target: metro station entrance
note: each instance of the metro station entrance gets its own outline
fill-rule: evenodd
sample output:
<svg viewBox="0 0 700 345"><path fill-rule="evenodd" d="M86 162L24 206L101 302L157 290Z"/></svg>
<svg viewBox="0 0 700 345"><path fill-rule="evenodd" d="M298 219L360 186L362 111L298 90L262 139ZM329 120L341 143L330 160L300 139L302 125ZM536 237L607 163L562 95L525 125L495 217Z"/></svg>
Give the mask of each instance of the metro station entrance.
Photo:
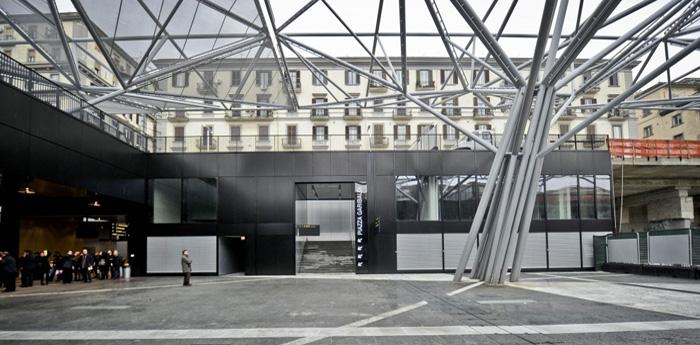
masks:
<svg viewBox="0 0 700 345"><path fill-rule="evenodd" d="M324 273L355 272L356 258L357 195L360 190L360 204L366 194L362 192L366 185L355 183L297 183L295 187L296 199L295 203L296 257L296 273Z"/></svg>

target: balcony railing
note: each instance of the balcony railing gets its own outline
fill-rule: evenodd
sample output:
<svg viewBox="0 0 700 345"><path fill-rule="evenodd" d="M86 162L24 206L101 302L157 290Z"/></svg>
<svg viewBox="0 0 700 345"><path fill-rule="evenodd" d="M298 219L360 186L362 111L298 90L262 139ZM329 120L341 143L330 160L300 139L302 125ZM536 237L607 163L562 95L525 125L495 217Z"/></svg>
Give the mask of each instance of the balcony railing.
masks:
<svg viewBox="0 0 700 345"><path fill-rule="evenodd" d="M102 130L121 141L142 151L149 152L153 151L155 145L154 139L143 132L133 128L131 124L117 117L107 113L88 103L88 101L48 79L26 66L0 52L0 82L16 89L73 117Z"/></svg>
<svg viewBox="0 0 700 345"><path fill-rule="evenodd" d="M310 135L297 135L293 136L281 135L253 136L216 136L158 137L156 141L156 151L160 153L205 152L247 152L270 151L279 152L302 151L417 151L440 150L466 150L485 151L486 149L468 137L462 136L458 138L452 136L444 137L442 133L434 134L424 134L419 136L413 135L409 136L388 134L382 135L369 134L348 139L345 135L330 135L322 137ZM606 135L576 135L557 149L582 151L601 150L608 150ZM489 132L477 133L483 139L495 145L499 145L502 135ZM549 142L555 142L560 135L549 135Z"/></svg>

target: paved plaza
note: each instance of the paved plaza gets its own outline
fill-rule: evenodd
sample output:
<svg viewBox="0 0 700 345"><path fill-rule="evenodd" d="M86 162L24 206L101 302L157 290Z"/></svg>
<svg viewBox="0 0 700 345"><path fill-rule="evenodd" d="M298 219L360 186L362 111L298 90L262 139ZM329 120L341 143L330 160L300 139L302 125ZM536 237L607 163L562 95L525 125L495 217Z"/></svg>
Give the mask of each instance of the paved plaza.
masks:
<svg viewBox="0 0 700 345"><path fill-rule="evenodd" d="M700 283L690 280L593 272L524 273L521 282L503 287L490 287L474 281L453 283L449 274L393 275L332 275L195 277L193 287L182 287L180 279L173 277L134 278L127 282L100 281L84 284L38 286L0 295L0 344L700 344Z"/></svg>

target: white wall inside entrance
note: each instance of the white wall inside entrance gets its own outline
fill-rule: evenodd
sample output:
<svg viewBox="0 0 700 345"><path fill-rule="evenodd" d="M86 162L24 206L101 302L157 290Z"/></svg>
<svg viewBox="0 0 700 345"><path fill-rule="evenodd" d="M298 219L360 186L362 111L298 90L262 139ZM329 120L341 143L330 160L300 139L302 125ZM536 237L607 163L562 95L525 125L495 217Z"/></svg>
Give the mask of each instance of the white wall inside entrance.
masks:
<svg viewBox="0 0 700 345"><path fill-rule="evenodd" d="M354 209L354 200L296 200L296 224L313 224L320 225L320 236L306 236L307 241L353 241Z"/></svg>

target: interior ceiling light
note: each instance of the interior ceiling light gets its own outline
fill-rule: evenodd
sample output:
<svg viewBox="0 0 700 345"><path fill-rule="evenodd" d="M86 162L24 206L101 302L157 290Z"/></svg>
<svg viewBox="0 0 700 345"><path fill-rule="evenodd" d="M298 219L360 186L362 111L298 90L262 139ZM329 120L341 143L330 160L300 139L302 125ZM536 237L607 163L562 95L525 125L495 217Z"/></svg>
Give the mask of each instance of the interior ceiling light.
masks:
<svg viewBox="0 0 700 345"><path fill-rule="evenodd" d="M31 195L36 194L36 191L33 189L32 184L31 182L26 182L18 191L19 194Z"/></svg>
<svg viewBox="0 0 700 345"><path fill-rule="evenodd" d="M97 208L101 207L101 202L100 204L99 200L95 200L91 202L87 205L90 207Z"/></svg>

